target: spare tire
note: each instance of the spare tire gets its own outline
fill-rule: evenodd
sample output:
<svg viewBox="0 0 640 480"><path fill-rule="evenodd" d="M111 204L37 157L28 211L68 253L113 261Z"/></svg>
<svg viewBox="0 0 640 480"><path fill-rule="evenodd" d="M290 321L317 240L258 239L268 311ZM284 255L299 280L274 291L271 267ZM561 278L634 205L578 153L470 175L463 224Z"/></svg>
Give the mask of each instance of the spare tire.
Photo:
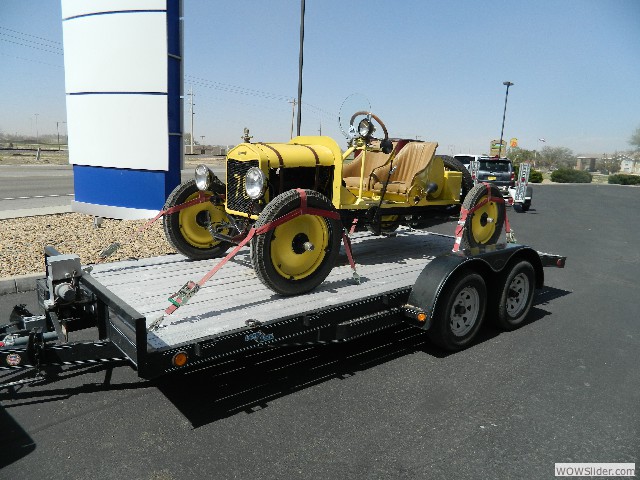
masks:
<svg viewBox="0 0 640 480"><path fill-rule="evenodd" d="M460 248L467 249L495 244L500 237L506 216L506 209L504 200L498 188L493 184L480 183L471 189L465 198L462 206L461 219L466 214Z"/></svg>

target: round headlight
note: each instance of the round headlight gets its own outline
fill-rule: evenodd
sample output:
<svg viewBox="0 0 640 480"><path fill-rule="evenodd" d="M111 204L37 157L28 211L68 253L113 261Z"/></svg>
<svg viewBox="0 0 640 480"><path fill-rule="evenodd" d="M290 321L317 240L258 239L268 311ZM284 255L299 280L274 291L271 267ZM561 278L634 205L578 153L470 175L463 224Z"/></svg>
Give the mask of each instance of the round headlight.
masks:
<svg viewBox="0 0 640 480"><path fill-rule="evenodd" d="M266 187L266 178L264 173L257 167L252 167L247 171L245 179L245 189L248 196L253 200L258 199L262 197L265 191Z"/></svg>
<svg viewBox="0 0 640 480"><path fill-rule="evenodd" d="M195 180L197 188L201 191L205 191L209 189L211 182L211 173L209 169L206 165L201 164L196 167L195 172Z"/></svg>
<svg viewBox="0 0 640 480"><path fill-rule="evenodd" d="M359 123L358 128L358 132L361 137L368 137L372 135L374 133L375 129L373 123L367 118L363 118Z"/></svg>

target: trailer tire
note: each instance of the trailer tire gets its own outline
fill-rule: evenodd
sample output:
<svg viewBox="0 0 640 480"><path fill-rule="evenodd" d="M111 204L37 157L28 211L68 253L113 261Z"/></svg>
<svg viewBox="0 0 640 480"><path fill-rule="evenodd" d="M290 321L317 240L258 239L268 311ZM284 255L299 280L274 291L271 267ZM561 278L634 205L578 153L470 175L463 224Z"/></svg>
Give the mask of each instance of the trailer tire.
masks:
<svg viewBox="0 0 640 480"><path fill-rule="evenodd" d="M535 270L530 262L523 260L513 266L509 271L501 285L499 301L497 307L496 323L501 328L505 330L514 330L523 324L532 306L535 289Z"/></svg>
<svg viewBox="0 0 640 480"><path fill-rule="evenodd" d="M474 339L484 319L486 308L487 289L483 277L477 273L465 271L447 282L438 302L434 316L434 324L427 333L431 341L437 345L447 350L454 351L467 347Z"/></svg>
<svg viewBox="0 0 640 480"><path fill-rule="evenodd" d="M324 281L336 263L339 253L342 228L341 220L317 215L306 214L294 218L276 228L254 237L251 242L251 258L254 269L261 282L276 293L289 296L308 292ZM301 203L300 193L296 190L289 190L275 197L265 208L255 223L255 227L259 228L272 222L300 207ZM330 201L322 194L313 190L305 190L308 207L337 212Z"/></svg>
<svg viewBox="0 0 640 480"><path fill-rule="evenodd" d="M222 256L231 245L231 243L214 240L204 224L207 213L212 224L229 221L223 205L215 205L210 202L204 202L167 215L163 218L163 225L166 239L175 250L193 260L211 259ZM164 206L164 210L197 198L199 191L193 179L177 186L168 197ZM204 192L209 195L213 193L224 194L224 184L213 183L212 191Z"/></svg>
<svg viewBox="0 0 640 480"><path fill-rule="evenodd" d="M465 221L460 245L462 249L468 249L482 246L495 244L500 237L506 216L506 207L499 190L495 185L481 183L472 188L466 196L463 203L463 209L468 211ZM499 199L496 201L489 201L478 209L474 211L470 211L486 200L488 195L492 198Z"/></svg>

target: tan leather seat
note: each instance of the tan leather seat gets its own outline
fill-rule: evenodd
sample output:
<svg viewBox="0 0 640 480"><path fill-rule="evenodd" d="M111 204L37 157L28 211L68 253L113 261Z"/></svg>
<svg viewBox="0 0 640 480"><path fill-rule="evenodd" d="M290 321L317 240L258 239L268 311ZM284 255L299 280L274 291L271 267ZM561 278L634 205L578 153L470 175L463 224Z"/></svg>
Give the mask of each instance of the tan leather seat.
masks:
<svg viewBox="0 0 640 480"><path fill-rule="evenodd" d="M380 152L366 152L365 158L364 175L363 190L370 190L375 180L371 178L372 172L384 165L389 159L390 155ZM360 178L363 154L360 154L357 158L350 163L343 166L343 179L347 187L348 188L359 189L360 185Z"/></svg>
<svg viewBox="0 0 640 480"><path fill-rule="evenodd" d="M386 192L403 195L408 195L412 188L417 184L424 189L425 180L421 177L428 177L428 169L434 157L437 146L437 142L411 142L404 146L393 161L393 166L395 170L391 175ZM372 186L372 190L377 193L381 192L390 170L391 164L386 164L372 172L372 176L376 178L375 182Z"/></svg>

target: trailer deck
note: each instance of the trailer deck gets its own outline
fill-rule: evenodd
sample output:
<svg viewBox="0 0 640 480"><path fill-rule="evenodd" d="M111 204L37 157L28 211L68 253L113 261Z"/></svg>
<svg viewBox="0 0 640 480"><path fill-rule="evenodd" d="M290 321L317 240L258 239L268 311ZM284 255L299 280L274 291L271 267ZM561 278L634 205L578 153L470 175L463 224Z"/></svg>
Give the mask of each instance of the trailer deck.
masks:
<svg viewBox="0 0 640 480"><path fill-rule="evenodd" d="M482 322L486 305L495 313L499 302L504 302L504 329L515 329L526 317L533 299L533 290L544 285L543 266L563 267L566 257L540 253L524 245L509 244L493 245L478 251L452 253L454 237L400 227L391 238L363 232L352 235L351 242L360 282L354 281L352 269L344 249L340 253L339 261L325 281L311 292L296 296L280 296L263 285L252 268L249 248L242 249L230 260L186 303L169 315L164 312L171 304L169 300L184 284L202 279L220 260L191 261L179 254L94 265L91 273L78 274L82 269L77 255L62 255L50 247L45 248L47 278L38 280L38 295L46 316L36 317L16 311L14 320L5 329L4 348L0 349L9 368L35 368L39 372L42 366L111 361L124 355L137 370L140 377L150 379L191 368L196 368L230 355L242 354L256 348L346 341L405 322L430 332L430 338L445 349L456 350L469 345ZM68 343L68 333L97 326L98 342ZM465 341L459 345L450 339L453 329L466 329L460 336ZM46 345L59 340L59 345Z"/></svg>
<svg viewBox="0 0 640 480"><path fill-rule="evenodd" d="M333 270L325 282L313 291L301 296L285 297L275 294L261 283L251 267L248 248L242 250L230 261L185 305L163 320L160 328L148 331L147 342L150 350L166 350L246 327L249 320L265 324L281 319L320 310L337 305L346 304L399 289L410 289L426 265L437 256L452 251L453 237L400 228L393 238L375 236L367 232L357 232L352 237L353 252L362 284L356 284L352 277L352 271L343 248L340 263ZM96 265L91 274L93 278L146 319L147 328L162 315L169 304L167 299L189 280L197 281L217 263L210 260L190 261L180 254Z"/></svg>

